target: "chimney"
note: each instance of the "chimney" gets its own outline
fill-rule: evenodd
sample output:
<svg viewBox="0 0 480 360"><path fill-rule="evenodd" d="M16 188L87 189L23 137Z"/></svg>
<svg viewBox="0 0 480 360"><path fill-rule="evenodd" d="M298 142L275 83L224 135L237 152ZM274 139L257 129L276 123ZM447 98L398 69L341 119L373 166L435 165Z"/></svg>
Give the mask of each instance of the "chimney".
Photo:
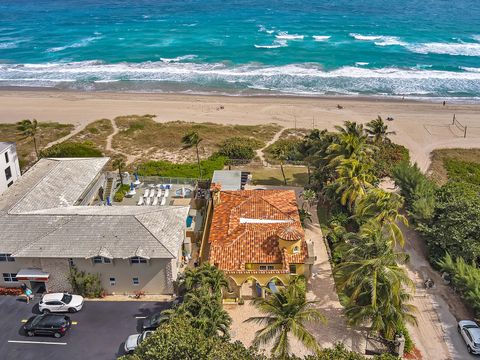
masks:
<svg viewBox="0 0 480 360"><path fill-rule="evenodd" d="M213 202L213 206L215 206L221 203L220 192L221 194L221 184L219 183L212 183L210 187L210 191L212 196Z"/></svg>

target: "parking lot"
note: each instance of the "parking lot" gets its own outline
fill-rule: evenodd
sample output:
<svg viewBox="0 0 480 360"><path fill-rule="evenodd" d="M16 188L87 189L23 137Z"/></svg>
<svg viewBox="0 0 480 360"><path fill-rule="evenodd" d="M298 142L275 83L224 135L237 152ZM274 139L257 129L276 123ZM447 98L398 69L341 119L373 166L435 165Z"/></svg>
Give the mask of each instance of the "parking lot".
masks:
<svg viewBox="0 0 480 360"><path fill-rule="evenodd" d="M166 302L121 301L117 302L95 301L86 301L82 310L74 314L66 314L71 317L73 324L67 335L59 339L40 336L28 337L22 333L22 322L37 314L38 310L37 300L28 304L11 296L0 296L0 354L2 359L8 359L37 360L41 359L62 360L82 360L86 359L107 360L112 360L124 354L123 349L125 339L130 335L139 332L142 319L154 313L168 308L170 304Z"/></svg>

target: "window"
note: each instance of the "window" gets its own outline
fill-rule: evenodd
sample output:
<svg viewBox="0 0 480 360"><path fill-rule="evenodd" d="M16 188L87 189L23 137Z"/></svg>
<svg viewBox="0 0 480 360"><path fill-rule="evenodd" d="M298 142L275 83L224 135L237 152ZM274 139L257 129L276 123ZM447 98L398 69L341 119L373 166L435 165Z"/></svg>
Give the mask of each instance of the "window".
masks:
<svg viewBox="0 0 480 360"><path fill-rule="evenodd" d="M12 176L11 169L10 166L6 168L5 171L5 175L7 182Z"/></svg>
<svg viewBox="0 0 480 360"><path fill-rule="evenodd" d="M68 258L68 263L70 267L76 266L75 265L73 259L74 258Z"/></svg>
<svg viewBox="0 0 480 360"><path fill-rule="evenodd" d="M293 253L296 254L300 252L299 246L295 246L293 249Z"/></svg>
<svg viewBox="0 0 480 360"><path fill-rule="evenodd" d="M130 258L130 263L133 264L147 263L147 260L145 258L137 257L134 257Z"/></svg>
<svg viewBox="0 0 480 360"><path fill-rule="evenodd" d="M93 263L96 264L109 264L111 263L111 259L99 256L95 256L97 257L93 257Z"/></svg>
<svg viewBox="0 0 480 360"><path fill-rule="evenodd" d="M139 285L139 278L137 277L133 277L135 278L132 278L133 282L133 285Z"/></svg>
<svg viewBox="0 0 480 360"><path fill-rule="evenodd" d="M0 254L0 262L14 262L15 260L12 256L11 258L11 254Z"/></svg>
<svg viewBox="0 0 480 360"><path fill-rule="evenodd" d="M296 264L291 264L290 263L289 268L291 274L296 274L297 268Z"/></svg>
<svg viewBox="0 0 480 360"><path fill-rule="evenodd" d="M8 183L7 186L8 187L12 186L13 185L13 181L12 181Z"/></svg>
<svg viewBox="0 0 480 360"><path fill-rule="evenodd" d="M9 157L8 152L9 151L5 152L5 160L7 164L9 161Z"/></svg>
<svg viewBox="0 0 480 360"><path fill-rule="evenodd" d="M110 286L115 286L116 284L116 279L115 277L111 277L109 278Z"/></svg>
<svg viewBox="0 0 480 360"><path fill-rule="evenodd" d="M16 277L17 274L15 273L3 273L3 278L5 282L16 282L18 281Z"/></svg>
<svg viewBox="0 0 480 360"><path fill-rule="evenodd" d="M274 270L274 265L260 265L260 270Z"/></svg>

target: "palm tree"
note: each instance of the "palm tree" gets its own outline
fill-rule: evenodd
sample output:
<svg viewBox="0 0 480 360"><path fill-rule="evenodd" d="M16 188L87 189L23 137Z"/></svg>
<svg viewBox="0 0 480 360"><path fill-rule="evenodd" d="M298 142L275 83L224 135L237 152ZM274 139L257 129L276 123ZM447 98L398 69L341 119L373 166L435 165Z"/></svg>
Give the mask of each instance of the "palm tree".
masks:
<svg viewBox="0 0 480 360"><path fill-rule="evenodd" d="M226 311L213 299L206 297L202 298L202 305L197 315L193 319L194 324L209 337L214 336L219 336L224 339L229 339L229 329L232 322L232 319Z"/></svg>
<svg viewBox="0 0 480 360"><path fill-rule="evenodd" d="M340 202L343 206L347 206L351 210L353 209L353 205L360 199L366 195L368 189L373 188L372 184L376 177L370 172L370 166L356 159L345 159L340 162L336 169L337 179L330 185L326 188L333 188L336 194L340 195Z"/></svg>
<svg viewBox="0 0 480 360"><path fill-rule="evenodd" d="M36 119L30 120L28 118L17 123L17 130L19 130L21 134L24 138L28 138L32 139L34 144L34 148L36 155L37 161L39 157L37 146L37 144L36 137L38 129L38 123Z"/></svg>
<svg viewBox="0 0 480 360"><path fill-rule="evenodd" d="M345 312L351 323L357 325L367 322L371 324L371 329L380 333L389 339L393 339L396 329L405 322L415 323L415 318L412 314L414 307L406 303L412 298L406 289L414 290L414 284L409 278L404 268L399 266L405 264L409 258L407 253L395 252L389 244L379 224L370 224L369 226L362 228L359 236L352 240L350 249L343 253L343 262L335 267L334 274L338 290L344 293L349 299Z"/></svg>
<svg viewBox="0 0 480 360"><path fill-rule="evenodd" d="M183 144L183 148L186 149L190 148L195 147L196 151L197 161L199 171L199 175L201 179L202 177L202 171L200 163L199 151L199 147L198 147L201 141L203 140L196 131L192 130L184 135L181 140Z"/></svg>
<svg viewBox="0 0 480 360"><path fill-rule="evenodd" d="M378 223L387 231L390 236L392 247L399 243L403 248L405 240L402 232L398 225L399 221L408 227L408 220L404 215L400 214L400 210L403 206L403 198L398 194L386 192L379 188L374 188L369 190L366 196L360 199L355 208L355 215L360 221L365 223L373 221Z"/></svg>
<svg viewBox="0 0 480 360"><path fill-rule="evenodd" d="M388 131L388 127L379 115L377 118L367 123L366 127L367 127L366 131L368 135L370 135L375 143L386 142L392 142L388 137L389 135L393 135L397 134L393 131Z"/></svg>
<svg viewBox="0 0 480 360"><path fill-rule="evenodd" d="M198 269L203 278L204 285L208 287L213 294L221 295L222 289L228 287L228 283L226 278L224 272L217 268L217 267L206 262L202 264L202 266Z"/></svg>
<svg viewBox="0 0 480 360"><path fill-rule="evenodd" d="M303 209L305 204L306 204L309 210L311 208L313 204L317 197L316 192L312 189L305 189L301 194L300 196L303 198L304 202L302 205L302 207Z"/></svg>
<svg viewBox="0 0 480 360"><path fill-rule="evenodd" d="M277 292L273 293L267 288L268 297L255 299L254 304L264 316L251 317L245 321L264 325L266 326L256 332L253 344L256 346L273 342L272 354L280 359L287 358L290 350L290 345L289 336L292 334L309 349L314 350L318 350L319 346L314 337L305 327L306 323L319 321L326 324L326 320L319 310L312 306L314 302L306 300L304 292L298 290L293 283L289 287L281 289Z"/></svg>
<svg viewBox="0 0 480 360"><path fill-rule="evenodd" d="M284 170L284 162L288 159L288 155L289 149L288 150L286 146L275 146L272 150L272 154L275 160L280 161L280 166L282 175L283 177L285 187L287 184L286 176Z"/></svg>
<svg viewBox="0 0 480 360"><path fill-rule="evenodd" d="M126 165L125 161L121 157L117 157L119 158L114 159L112 163L113 168L118 170L119 175L121 184L122 186L124 185L123 182L122 170Z"/></svg>
<svg viewBox="0 0 480 360"><path fill-rule="evenodd" d="M368 139L363 128L363 125L353 122L345 121L345 127L336 126L335 128L339 131L336 135L336 140L327 147L327 159L329 167L336 167L341 161L341 160L353 158L369 163L373 161L372 156L374 152L377 148L368 142Z"/></svg>

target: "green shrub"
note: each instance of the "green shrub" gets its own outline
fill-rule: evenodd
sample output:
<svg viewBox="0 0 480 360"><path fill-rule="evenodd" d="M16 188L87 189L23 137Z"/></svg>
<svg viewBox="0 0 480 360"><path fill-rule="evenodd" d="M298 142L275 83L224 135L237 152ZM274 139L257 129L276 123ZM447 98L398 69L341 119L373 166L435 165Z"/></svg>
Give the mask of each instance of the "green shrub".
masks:
<svg viewBox="0 0 480 360"><path fill-rule="evenodd" d="M225 139L220 145L220 149L217 153L230 159L252 160L255 156L255 149L261 148L263 146L263 142L254 139L243 137L234 137Z"/></svg>
<svg viewBox="0 0 480 360"><path fill-rule="evenodd" d="M375 153L373 158L375 162L374 168L374 172L377 177L380 178L387 176L391 177L393 174L393 169L398 165L403 162L408 162L410 157L409 154L409 150L404 146L389 142L384 142L375 145L380 148Z"/></svg>
<svg viewBox="0 0 480 360"><path fill-rule="evenodd" d="M299 151L300 147L303 143L303 140L299 138L289 138L285 139L281 139L270 145L264 150L265 155L269 161L275 161L276 155L279 151L283 153L286 161L302 161L304 157Z"/></svg>
<svg viewBox="0 0 480 360"><path fill-rule="evenodd" d="M452 283L463 298L472 306L475 311L477 316L480 316L480 269L474 264L467 264L463 258L459 257L455 260L447 253L444 258L438 262L439 267L450 275Z"/></svg>
<svg viewBox="0 0 480 360"><path fill-rule="evenodd" d="M168 177L191 178L199 178L198 166L197 163L174 164L168 161L149 161L141 164L138 167L138 176L157 176ZM200 162L204 178L211 178L214 171L224 169L226 158L222 156L216 156Z"/></svg>
<svg viewBox="0 0 480 360"><path fill-rule="evenodd" d="M130 190L130 186L126 184L122 185L121 185L114 195L114 201L117 202L122 202L125 196L128 192Z"/></svg>
<svg viewBox="0 0 480 360"><path fill-rule="evenodd" d="M73 157L102 157L103 155L101 151L95 147L94 143L88 142L79 143L71 142L62 142L64 143L57 144L49 148L45 149L40 152L40 157L64 158Z"/></svg>
<svg viewBox="0 0 480 360"><path fill-rule="evenodd" d="M88 298L100 298L103 294L103 290L101 286L101 283L99 274L92 274L77 270L76 267L71 267L70 271L69 278L68 278L73 290L75 293Z"/></svg>
<svg viewBox="0 0 480 360"><path fill-rule="evenodd" d="M454 258L461 257L468 262L475 261L479 261L480 257L480 186L476 186L470 183L460 182L449 182L436 191L435 201L436 205L430 220L420 224L419 229L425 237L428 249L430 262L434 265L448 253L452 255Z"/></svg>
<svg viewBox="0 0 480 360"><path fill-rule="evenodd" d="M480 185L480 164L476 163L461 161L453 159L446 159L444 162L445 169L446 168L449 180L460 181L471 183L476 185Z"/></svg>

